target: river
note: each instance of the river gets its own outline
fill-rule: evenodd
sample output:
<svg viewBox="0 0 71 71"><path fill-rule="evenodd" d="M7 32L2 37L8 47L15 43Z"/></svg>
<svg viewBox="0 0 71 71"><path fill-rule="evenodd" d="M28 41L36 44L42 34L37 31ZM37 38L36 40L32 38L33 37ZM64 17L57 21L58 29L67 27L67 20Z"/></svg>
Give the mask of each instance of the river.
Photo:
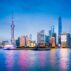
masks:
<svg viewBox="0 0 71 71"><path fill-rule="evenodd" d="M40 51L26 50L2 50L1 48L0 53L0 71L71 71L71 49L65 48L60 48L56 49L52 49L47 51Z"/></svg>

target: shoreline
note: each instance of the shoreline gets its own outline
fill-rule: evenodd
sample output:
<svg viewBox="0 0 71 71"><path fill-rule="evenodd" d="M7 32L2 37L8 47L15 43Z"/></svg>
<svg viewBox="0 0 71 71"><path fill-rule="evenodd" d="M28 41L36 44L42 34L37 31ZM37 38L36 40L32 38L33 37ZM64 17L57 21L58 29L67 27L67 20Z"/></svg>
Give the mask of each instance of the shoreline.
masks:
<svg viewBox="0 0 71 71"><path fill-rule="evenodd" d="M18 47L20 48L10 49L3 49L6 50L38 50L36 51L41 50L50 50L52 48L42 48L44 47L40 48L39 46L39 48L33 47Z"/></svg>
<svg viewBox="0 0 71 71"><path fill-rule="evenodd" d="M39 48L35 47L18 47L14 49L3 49L5 50L29 50L40 51L40 50L45 51L53 49L62 49L58 47L51 47L53 48L49 47L44 47L46 48L42 47L37 47ZM71 49L71 48L65 47L69 49ZM64 49L65 49L65 48L61 48ZM4 48L0 48L2 49Z"/></svg>

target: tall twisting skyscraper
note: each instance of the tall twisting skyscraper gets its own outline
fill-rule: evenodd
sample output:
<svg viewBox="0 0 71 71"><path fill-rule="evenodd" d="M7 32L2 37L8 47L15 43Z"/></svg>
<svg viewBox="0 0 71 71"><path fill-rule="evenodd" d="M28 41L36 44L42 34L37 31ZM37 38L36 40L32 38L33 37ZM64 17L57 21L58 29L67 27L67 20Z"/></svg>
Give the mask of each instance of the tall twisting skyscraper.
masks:
<svg viewBox="0 0 71 71"><path fill-rule="evenodd" d="M59 17L58 22L58 44L61 44L61 39L62 27L62 21L61 17Z"/></svg>
<svg viewBox="0 0 71 71"><path fill-rule="evenodd" d="M12 14L12 18L11 29L11 44L15 45L13 44L15 44L14 35L14 29L15 25L14 24L14 19Z"/></svg>
<svg viewBox="0 0 71 71"><path fill-rule="evenodd" d="M58 24L58 35L61 35L62 31L62 21L61 17L59 17Z"/></svg>

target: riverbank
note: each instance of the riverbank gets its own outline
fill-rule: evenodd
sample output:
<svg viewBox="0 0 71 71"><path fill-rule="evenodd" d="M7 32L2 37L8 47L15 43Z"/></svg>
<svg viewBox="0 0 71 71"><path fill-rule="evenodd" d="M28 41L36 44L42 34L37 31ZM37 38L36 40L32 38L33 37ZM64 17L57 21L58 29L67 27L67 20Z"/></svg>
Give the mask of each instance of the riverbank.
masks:
<svg viewBox="0 0 71 71"><path fill-rule="evenodd" d="M46 50L57 49L61 49L58 47L17 47L13 49L9 48L6 49L6 48L3 50L36 50L34 51L43 50L43 51ZM3 49L2 47L1 49ZM70 47L69 49L71 49Z"/></svg>
<svg viewBox="0 0 71 71"><path fill-rule="evenodd" d="M17 47L19 48L11 49L4 49L7 50L50 50L51 48L46 47L46 48L34 47Z"/></svg>

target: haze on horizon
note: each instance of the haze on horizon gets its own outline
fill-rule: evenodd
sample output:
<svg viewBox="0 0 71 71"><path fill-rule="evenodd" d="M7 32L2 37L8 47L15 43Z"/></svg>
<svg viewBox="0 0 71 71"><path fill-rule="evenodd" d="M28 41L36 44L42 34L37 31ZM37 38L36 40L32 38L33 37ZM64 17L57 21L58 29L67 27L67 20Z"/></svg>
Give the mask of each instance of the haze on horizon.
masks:
<svg viewBox="0 0 71 71"><path fill-rule="evenodd" d="M36 40L37 35L37 31L38 32L43 29L44 29L46 34L48 34L49 29L50 31L50 26L53 25L55 26L55 32L58 33L58 17L61 16L62 18L63 32L67 32L71 33L71 10L70 6L71 8L71 0L0 0L0 40L5 40L10 39L11 35L11 29L10 25L11 27L12 15L12 11L14 12L14 16L15 32L15 37L20 37L22 35L27 35L29 36L31 32L33 39L34 40Z"/></svg>

